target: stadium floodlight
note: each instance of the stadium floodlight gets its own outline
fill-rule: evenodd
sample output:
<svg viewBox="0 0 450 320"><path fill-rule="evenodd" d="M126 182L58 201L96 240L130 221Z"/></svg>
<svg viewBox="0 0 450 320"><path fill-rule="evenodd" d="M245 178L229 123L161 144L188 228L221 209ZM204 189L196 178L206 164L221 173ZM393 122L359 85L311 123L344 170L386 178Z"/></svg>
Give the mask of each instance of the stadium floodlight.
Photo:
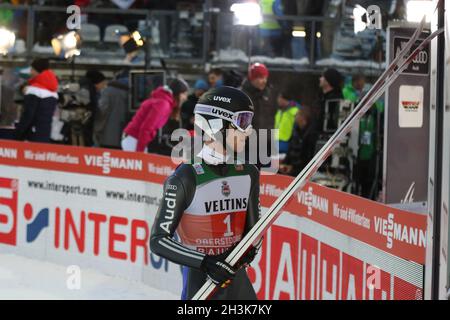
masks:
<svg viewBox="0 0 450 320"><path fill-rule="evenodd" d="M14 47L16 37L15 36L14 32L11 31L1 26L0 31L0 54L2 55L6 55L9 51L10 49Z"/></svg>
<svg viewBox="0 0 450 320"><path fill-rule="evenodd" d="M304 28L300 28L302 29L294 29L292 32L292 36L298 38L305 38L306 36L306 32ZM317 32L316 33L316 38L321 38L321 32L319 31Z"/></svg>
<svg viewBox="0 0 450 320"><path fill-rule="evenodd" d="M426 21L430 23L435 4L430 0L409 0L406 5L407 21L414 22L419 22L421 21L424 14L426 15Z"/></svg>
<svg viewBox="0 0 450 320"><path fill-rule="evenodd" d="M52 39L51 43L55 54L58 56L65 55L63 56L67 59L80 55L81 39L78 33L74 31L71 31L64 35L60 35Z"/></svg>
<svg viewBox="0 0 450 320"><path fill-rule="evenodd" d="M293 30L292 32L292 36L295 37L300 37L302 38L306 37L306 31L304 30Z"/></svg>
<svg viewBox="0 0 450 320"><path fill-rule="evenodd" d="M259 4L255 2L244 2L242 3L235 3L230 7L230 11L234 12L235 22L233 22L237 25L254 26L259 25L263 19L261 11L261 8Z"/></svg>

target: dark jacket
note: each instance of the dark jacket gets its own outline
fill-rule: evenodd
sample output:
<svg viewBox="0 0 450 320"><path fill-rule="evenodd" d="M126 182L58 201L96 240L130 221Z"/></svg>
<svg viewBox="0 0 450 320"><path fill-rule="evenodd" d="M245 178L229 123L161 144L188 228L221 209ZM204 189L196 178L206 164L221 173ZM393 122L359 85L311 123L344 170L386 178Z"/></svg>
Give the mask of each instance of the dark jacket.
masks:
<svg viewBox="0 0 450 320"><path fill-rule="evenodd" d="M1 95L0 108L1 106L0 113L0 127L12 127L17 117L17 108L14 102L14 89L4 84L1 84L1 90L0 88Z"/></svg>
<svg viewBox="0 0 450 320"><path fill-rule="evenodd" d="M99 102L94 124L94 135L96 143L100 146L107 147L120 147L122 134L124 128L126 124L127 111L129 91L127 79L122 79L111 81L102 93Z"/></svg>
<svg viewBox="0 0 450 320"><path fill-rule="evenodd" d="M194 93L190 95L189 94L188 98L183 104L181 108L181 114L182 128L186 129L187 130L194 130L194 125L195 124L191 123L191 118L194 117L194 112L195 106L199 99Z"/></svg>
<svg viewBox="0 0 450 320"><path fill-rule="evenodd" d="M0 105L1 103L0 118L0 139L7 139L14 140L15 138L14 122L16 121L17 115L17 108L14 102L14 90L7 86L3 84L1 86L1 100Z"/></svg>
<svg viewBox="0 0 450 320"><path fill-rule="evenodd" d="M318 138L318 134L315 123L310 123L306 128L300 129L297 124L294 128L292 138L291 138L287 155L283 163L293 166L293 170L290 174L296 177L301 171L308 163L314 156L315 152L316 144Z"/></svg>
<svg viewBox="0 0 450 320"><path fill-rule="evenodd" d="M98 104L100 96L95 87L92 81L85 77L84 77L79 80L80 88L87 90L89 93L89 102L86 108L91 112L91 116L84 125L83 129L84 145L87 146L91 146L95 143L93 142L94 126L94 120L96 116L98 109Z"/></svg>
<svg viewBox="0 0 450 320"><path fill-rule="evenodd" d="M163 155L170 156L174 147L179 143L171 140L172 133L176 130L180 128L180 122L177 120L169 118L165 125L159 129L157 134L155 138L148 144L147 148L149 153L155 153Z"/></svg>
<svg viewBox="0 0 450 320"><path fill-rule="evenodd" d="M325 119L325 108L327 101L332 100L343 99L342 89L333 89L332 91L322 94L318 102L319 108L316 115L318 118L317 125L319 130L323 132L323 127ZM329 113L328 115L331 122L336 122L339 115L339 107L337 103L333 102L329 102Z"/></svg>
<svg viewBox="0 0 450 320"><path fill-rule="evenodd" d="M57 90L58 86L58 82L54 73L50 70L46 70L44 71L28 81L28 85L25 90L23 109L19 122L16 127L15 136L16 140L25 140L37 142L50 142L51 128L53 116L58 100Z"/></svg>
<svg viewBox="0 0 450 320"><path fill-rule="evenodd" d="M268 84L263 91L256 88L247 80L243 84L242 89L251 99L255 108L253 122L252 124L254 129L274 129L274 120L277 109L275 96L272 89Z"/></svg>

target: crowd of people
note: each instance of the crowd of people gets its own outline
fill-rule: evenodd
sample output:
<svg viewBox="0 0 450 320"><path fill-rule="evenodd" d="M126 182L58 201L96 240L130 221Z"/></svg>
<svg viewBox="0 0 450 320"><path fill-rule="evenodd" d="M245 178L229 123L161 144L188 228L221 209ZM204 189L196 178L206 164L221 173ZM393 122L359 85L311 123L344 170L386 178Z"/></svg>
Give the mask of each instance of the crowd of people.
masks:
<svg viewBox="0 0 450 320"><path fill-rule="evenodd" d="M284 88L276 88L270 82L270 71L263 63L253 63L245 76L235 70L227 71L214 67L204 76L196 80L192 87L180 77L170 79L167 84L154 89L148 98L142 102L136 113L130 118L128 106L130 90L129 85L129 73L126 69L117 73L110 82L101 71L93 69L87 71L79 81L79 91L84 93L85 113L77 125L66 121L59 132L64 138L60 143L93 147L111 148L139 152L146 152L170 155L175 144L170 138L175 129L184 128L194 135L194 108L200 97L210 89L225 86L239 87L249 96L255 107L252 126L255 130L264 129L278 129L277 145L281 161L279 168L280 173L296 176L313 157L317 150L317 142L321 134L336 131L340 111L338 101L345 99L356 104L365 90L365 78L360 75L353 76L352 81L343 86L343 77L336 69L325 69L321 76L318 85L321 90L321 95L313 105L305 105L294 99L292 93ZM48 143L53 142L55 115L60 113L61 98L58 94L58 78L50 68L47 59L36 59L31 64L30 78L21 89L24 95L22 111L20 117L15 125L14 133L5 138ZM376 103L376 107L361 120L359 141L358 166L364 195L374 176L366 173L373 171L374 158L376 151L376 112L382 112L382 106Z"/></svg>

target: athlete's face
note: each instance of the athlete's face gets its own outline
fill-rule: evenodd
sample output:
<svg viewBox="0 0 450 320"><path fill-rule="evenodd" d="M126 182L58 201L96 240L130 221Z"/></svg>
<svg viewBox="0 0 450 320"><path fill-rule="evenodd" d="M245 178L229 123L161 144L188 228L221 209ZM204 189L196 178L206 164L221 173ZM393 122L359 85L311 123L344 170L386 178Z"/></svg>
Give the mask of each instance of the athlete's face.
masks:
<svg viewBox="0 0 450 320"><path fill-rule="evenodd" d="M246 139L249 135L251 131L251 130L246 131L248 132L243 132L239 130L232 127L231 127L227 129L226 142L228 146L232 148L233 151L238 153L243 151L245 147Z"/></svg>

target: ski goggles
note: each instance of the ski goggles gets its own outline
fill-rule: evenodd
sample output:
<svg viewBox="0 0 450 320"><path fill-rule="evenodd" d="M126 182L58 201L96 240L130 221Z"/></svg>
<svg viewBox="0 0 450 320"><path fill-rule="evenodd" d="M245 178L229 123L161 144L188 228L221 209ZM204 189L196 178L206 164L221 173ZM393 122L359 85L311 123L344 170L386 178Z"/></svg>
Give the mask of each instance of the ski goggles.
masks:
<svg viewBox="0 0 450 320"><path fill-rule="evenodd" d="M250 111L244 111L234 112L234 113L222 108L203 104L197 104L194 110L194 114L198 114L207 115L222 119L231 122L239 131L246 132L251 126L252 121L254 113Z"/></svg>

